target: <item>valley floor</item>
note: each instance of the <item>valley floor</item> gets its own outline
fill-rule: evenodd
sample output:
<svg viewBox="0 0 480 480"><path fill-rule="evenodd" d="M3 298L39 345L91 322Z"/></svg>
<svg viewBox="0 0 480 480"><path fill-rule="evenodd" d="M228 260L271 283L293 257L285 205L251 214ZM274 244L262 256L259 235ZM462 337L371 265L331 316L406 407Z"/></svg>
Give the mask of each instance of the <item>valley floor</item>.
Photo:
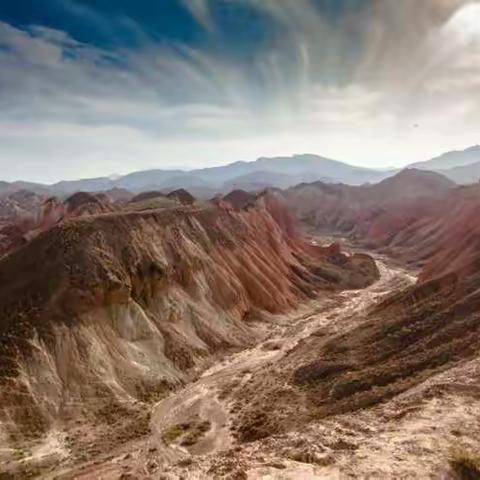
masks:
<svg viewBox="0 0 480 480"><path fill-rule="evenodd" d="M480 377L480 362L476 360L432 377L427 381L379 406L351 414L331 416L287 432L250 443L239 443L232 433L232 424L236 408L236 395L254 376L266 375L300 342L321 329L329 337L348 330L365 320L365 313L382 298L413 283L416 279L411 273L382 259L377 259L381 275L381 279L369 288L320 298L294 313L277 319L268 338L255 347L229 356L207 370L195 381L155 405L151 413L150 436L114 447L76 467L66 466L43 474L42 478L81 479L208 479L213 478L258 479L413 478L454 478L448 463L448 455L452 446L475 449L480 447L480 387L476 386Z"/></svg>

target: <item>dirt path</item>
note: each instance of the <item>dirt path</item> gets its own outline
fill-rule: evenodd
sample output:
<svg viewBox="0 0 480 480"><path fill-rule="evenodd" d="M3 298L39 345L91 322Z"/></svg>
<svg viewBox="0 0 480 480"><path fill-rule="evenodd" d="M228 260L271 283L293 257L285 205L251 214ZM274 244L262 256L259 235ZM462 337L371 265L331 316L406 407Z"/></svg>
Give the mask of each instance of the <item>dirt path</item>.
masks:
<svg viewBox="0 0 480 480"><path fill-rule="evenodd" d="M165 449L170 451L170 458L181 458L187 454L198 455L228 450L233 445L233 439L230 433L229 403L221 399L219 392L228 387L228 382L235 378L241 378L241 382L246 382L252 372L264 366L267 362L274 363L305 338L320 328L328 328L330 334L352 327L352 318L371 306L383 296L412 284L416 279L404 270L387 266L383 261L379 260L380 280L370 287L362 290L344 292L336 296L336 307L322 311L320 302L314 302L311 307L313 312L299 317L266 341L255 347L231 356L205 372L200 379L156 405L152 416L151 427L157 442ZM208 422L209 430L193 445L181 445L185 436L180 434L170 442L164 438L190 420L193 425L197 422Z"/></svg>

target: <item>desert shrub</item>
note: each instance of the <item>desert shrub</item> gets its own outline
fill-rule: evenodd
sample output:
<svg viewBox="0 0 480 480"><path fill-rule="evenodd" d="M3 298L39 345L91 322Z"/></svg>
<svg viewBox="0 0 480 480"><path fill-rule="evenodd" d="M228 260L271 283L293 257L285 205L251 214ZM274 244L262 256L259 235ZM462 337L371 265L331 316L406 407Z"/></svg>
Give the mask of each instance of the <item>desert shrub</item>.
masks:
<svg viewBox="0 0 480 480"><path fill-rule="evenodd" d="M211 422L207 420L202 422L196 423L190 431L186 435L183 439L181 443L182 446L190 446L194 445L210 430L211 426Z"/></svg>
<svg viewBox="0 0 480 480"><path fill-rule="evenodd" d="M181 446L193 446L211 429L211 422L207 420L206 421L194 420L194 421L177 424L175 424L165 429L163 433L163 439L167 444L173 442L181 437L182 437Z"/></svg>
<svg viewBox="0 0 480 480"><path fill-rule="evenodd" d="M265 438L277 433L278 427L274 422L265 412L259 411L255 411L245 415L240 419L240 423L237 434L238 439L243 443L251 442Z"/></svg>
<svg viewBox="0 0 480 480"><path fill-rule="evenodd" d="M163 440L167 443L171 443L190 429L191 425L187 423L178 424L172 425L164 430L162 436Z"/></svg>
<svg viewBox="0 0 480 480"><path fill-rule="evenodd" d="M293 380L296 385L317 383L338 375L354 367L350 364L337 362L337 363L319 360L303 366L295 370Z"/></svg>

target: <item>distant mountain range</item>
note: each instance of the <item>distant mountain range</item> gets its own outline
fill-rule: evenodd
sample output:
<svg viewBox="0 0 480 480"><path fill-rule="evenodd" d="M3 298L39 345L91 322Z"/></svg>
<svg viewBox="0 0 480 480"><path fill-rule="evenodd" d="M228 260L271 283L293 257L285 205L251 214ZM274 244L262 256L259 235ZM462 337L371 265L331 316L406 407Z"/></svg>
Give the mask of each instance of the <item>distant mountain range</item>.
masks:
<svg viewBox="0 0 480 480"><path fill-rule="evenodd" d="M480 161L480 145L476 145L461 151L451 151L429 160L412 164L409 167L426 170L448 170L456 167L469 165Z"/></svg>
<svg viewBox="0 0 480 480"><path fill-rule="evenodd" d="M0 184L0 193L22 188L42 193L46 190L56 194L70 194L77 191L102 191L114 188L122 188L136 193L141 191L184 188L201 197L225 192L235 188L247 190L259 190L270 186L285 188L307 181L323 180L333 183L343 183L357 185L369 182L377 182L391 175L391 172L380 171L354 166L338 161L314 155L303 154L290 157L261 158L253 162L237 162L223 166L198 169L189 171L177 170L151 170L134 172L114 179L107 177L91 178L72 181L62 181L52 185L30 184L26 186L23 182L5 183Z"/></svg>
<svg viewBox="0 0 480 480"><path fill-rule="evenodd" d="M346 163L311 154L303 154L289 157L261 158L252 162L236 162L223 166L197 169L189 171L181 170L164 170L160 169L140 171L116 178L102 177L59 182L51 185L46 185L27 182L0 182L0 194L26 189L40 194L67 195L78 191L95 192L116 189L124 189L134 193L153 190L168 191L184 187L197 197L207 198L219 193L225 193L234 189L240 189L250 191L258 191L268 187L288 188L301 183L319 181L327 183L341 183L349 185L360 185L368 183L377 183L399 172L401 170L377 170L353 166ZM439 157L423 162L412 164L409 168L435 171L460 184L477 183L480 177L480 146L475 146L462 151L449 152Z"/></svg>
<svg viewBox="0 0 480 480"><path fill-rule="evenodd" d="M479 161L472 163L468 165L459 166L452 168L448 170L437 170L437 172L443 174L453 181L458 184L465 184L478 183L480 180L480 154L479 156Z"/></svg>
<svg viewBox="0 0 480 480"><path fill-rule="evenodd" d="M440 156L424 162L412 164L411 167L424 170L429 170L444 174L447 177L459 184L467 184L479 182L480 177L480 145L476 145L465 150L448 152Z"/></svg>

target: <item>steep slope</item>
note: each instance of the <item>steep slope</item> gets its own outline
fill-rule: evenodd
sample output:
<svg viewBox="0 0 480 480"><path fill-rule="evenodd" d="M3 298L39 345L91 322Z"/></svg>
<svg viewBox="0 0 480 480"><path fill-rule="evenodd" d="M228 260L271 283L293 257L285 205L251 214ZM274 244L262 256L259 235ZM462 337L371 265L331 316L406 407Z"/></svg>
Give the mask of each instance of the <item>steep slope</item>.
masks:
<svg viewBox="0 0 480 480"><path fill-rule="evenodd" d="M280 199L261 198L257 206L246 211L217 208L182 207L154 211L89 215L65 221L45 232L20 249L0 261L0 340L0 397L1 411L0 436L8 445L19 446L53 432L72 429L74 454L84 454L82 424L97 425L98 439L125 438L146 433L149 421L142 414L144 405L159 398L186 379L186 374L212 354L248 344L260 336L270 315L287 311L325 289L359 288L372 282L379 275L373 260L365 256L344 256L336 249L309 246L284 227L286 216ZM119 418L131 418L131 427L117 426Z"/></svg>
<svg viewBox="0 0 480 480"><path fill-rule="evenodd" d="M475 185L467 187L460 187L447 194L432 215L417 222L411 226L410 231L414 238L423 258L428 260L420 276L420 280L429 280L454 272L461 279L475 280L477 274L480 251L480 221L480 185ZM408 254L414 255L415 247L409 246ZM398 236L398 243L407 244L403 237Z"/></svg>
<svg viewBox="0 0 480 480"><path fill-rule="evenodd" d="M476 258L477 240L480 226L478 220L480 209L479 185L472 185L449 190L441 197L428 197L418 202L403 202L387 208L365 228L356 228L354 236L357 240L419 266L425 266L425 270L421 275L422 279L431 278L442 275L453 269L460 273L468 269L475 268Z"/></svg>

